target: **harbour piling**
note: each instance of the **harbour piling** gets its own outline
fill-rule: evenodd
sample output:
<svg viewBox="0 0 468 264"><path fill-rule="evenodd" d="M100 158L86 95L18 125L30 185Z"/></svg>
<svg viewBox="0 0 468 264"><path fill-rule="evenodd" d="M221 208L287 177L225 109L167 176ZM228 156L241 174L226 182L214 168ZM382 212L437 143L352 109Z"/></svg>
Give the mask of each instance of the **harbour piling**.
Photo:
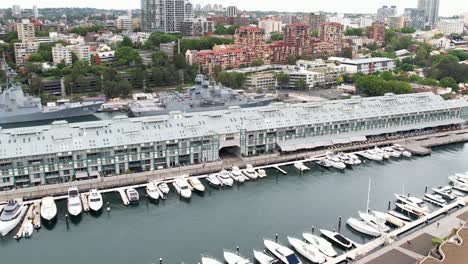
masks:
<svg viewBox="0 0 468 264"><path fill-rule="evenodd" d="M278 240L278 234L275 234L275 241L277 244Z"/></svg>

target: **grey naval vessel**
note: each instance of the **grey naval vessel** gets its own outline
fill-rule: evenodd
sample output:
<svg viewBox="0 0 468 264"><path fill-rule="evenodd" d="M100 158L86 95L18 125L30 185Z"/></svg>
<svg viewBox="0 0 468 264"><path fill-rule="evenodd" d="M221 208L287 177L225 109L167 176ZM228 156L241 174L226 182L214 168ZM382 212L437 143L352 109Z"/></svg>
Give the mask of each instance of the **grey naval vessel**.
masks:
<svg viewBox="0 0 468 264"><path fill-rule="evenodd" d="M259 95L247 95L240 91L229 88L219 85L211 84L210 81L205 79L203 75L197 74L195 81L195 86L191 88L185 93L159 93L156 97L149 100L136 100L129 105L130 111L130 115L137 117L147 116L162 115L167 114L172 111L191 112L196 112L218 110L226 109L233 106L237 106L242 108L251 107L264 106L270 104L275 98L271 96Z"/></svg>
<svg viewBox="0 0 468 264"><path fill-rule="evenodd" d="M6 87L0 87L0 124L20 123L25 122L47 120L53 120L64 119L73 117L93 115L100 106L104 103L103 101L81 102L71 102L66 99L59 100L56 102L49 103L44 108L41 103L41 99L30 95L25 94L20 84L14 82L14 77L17 74L7 64L3 59L2 64L6 77Z"/></svg>

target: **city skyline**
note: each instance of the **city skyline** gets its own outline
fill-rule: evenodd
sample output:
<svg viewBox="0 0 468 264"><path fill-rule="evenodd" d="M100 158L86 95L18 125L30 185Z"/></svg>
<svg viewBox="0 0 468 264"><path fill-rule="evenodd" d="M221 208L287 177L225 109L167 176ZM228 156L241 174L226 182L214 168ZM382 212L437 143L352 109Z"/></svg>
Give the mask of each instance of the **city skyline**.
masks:
<svg viewBox="0 0 468 264"><path fill-rule="evenodd" d="M242 9L253 11L304 12L314 12L319 11L345 13L376 13L378 8L384 5L396 5L399 13L402 13L404 8L417 7L417 0L407 1L400 0L386 1L373 1L372 3L362 0L353 1L352 3L340 0L332 0L325 2L308 2L304 3L300 0L293 0L287 5L281 2L275 2L264 0L255 1L239 0L235 2L228 0L221 0L197 1L190 1L195 5L199 3L203 5L208 3L213 4L221 4L224 6L235 5ZM88 7L104 9L109 9L108 1L101 2L88 0L63 0L59 1L41 0L18 0L14 2L23 8L32 9L35 4L38 8L53 7ZM447 0L440 4L439 16L447 16L458 15L464 12L468 11L468 6L464 7L460 7L459 1L453 0ZM116 9L140 9L140 1L130 0L122 0L117 2L112 2L112 7ZM0 3L0 8L11 8L12 4L11 2Z"/></svg>

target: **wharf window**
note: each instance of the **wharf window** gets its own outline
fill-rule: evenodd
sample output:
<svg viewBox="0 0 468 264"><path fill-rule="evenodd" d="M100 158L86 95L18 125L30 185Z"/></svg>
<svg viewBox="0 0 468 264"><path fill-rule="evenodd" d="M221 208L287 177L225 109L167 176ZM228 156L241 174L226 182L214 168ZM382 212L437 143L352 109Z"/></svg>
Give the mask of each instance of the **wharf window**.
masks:
<svg viewBox="0 0 468 264"><path fill-rule="evenodd" d="M10 178L9 177L7 178L3 178L3 183L9 183L10 182Z"/></svg>
<svg viewBox="0 0 468 264"><path fill-rule="evenodd" d="M227 141L234 140L234 136L226 136L225 139Z"/></svg>

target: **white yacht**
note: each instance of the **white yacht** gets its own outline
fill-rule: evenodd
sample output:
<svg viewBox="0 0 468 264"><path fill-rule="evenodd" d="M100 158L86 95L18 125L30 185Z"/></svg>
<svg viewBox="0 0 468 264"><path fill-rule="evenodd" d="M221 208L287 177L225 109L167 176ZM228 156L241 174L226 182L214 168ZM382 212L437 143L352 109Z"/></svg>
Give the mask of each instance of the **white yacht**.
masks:
<svg viewBox="0 0 468 264"><path fill-rule="evenodd" d="M332 166L332 165L328 159L324 158L322 159L321 159L317 161L316 160L316 164L325 168L331 168Z"/></svg>
<svg viewBox="0 0 468 264"><path fill-rule="evenodd" d="M342 152L338 154L333 154L336 155L338 159L347 165L352 166L350 165L355 165L355 163L354 159L349 156L348 154Z"/></svg>
<svg viewBox="0 0 468 264"><path fill-rule="evenodd" d="M375 154L380 155L385 159L389 159L390 157L390 155L381 149L379 147L375 146L374 149L370 150L373 151Z"/></svg>
<svg viewBox="0 0 468 264"><path fill-rule="evenodd" d="M192 193L191 189L186 179L180 178L173 182L173 185L179 195L183 197L188 199L191 197Z"/></svg>
<svg viewBox="0 0 468 264"><path fill-rule="evenodd" d="M259 178L263 178L267 176L266 171L263 169L258 169L258 172L257 173Z"/></svg>
<svg viewBox="0 0 468 264"><path fill-rule="evenodd" d="M294 167L300 171L301 171L301 172L310 170L307 166L306 167L302 161L297 161L295 162L294 163Z"/></svg>
<svg viewBox="0 0 468 264"><path fill-rule="evenodd" d="M379 212L380 214L384 214L385 216L386 222L387 222L399 228L404 226L407 222L388 213L383 213ZM373 211L371 211L375 214L377 212Z"/></svg>
<svg viewBox="0 0 468 264"><path fill-rule="evenodd" d="M34 229L34 227L31 220L28 220L23 229L22 236L25 238L30 238L32 236Z"/></svg>
<svg viewBox="0 0 468 264"><path fill-rule="evenodd" d="M338 233L323 229L320 229L321 234L329 239L338 245L346 249L351 249L354 245L354 243L349 239Z"/></svg>
<svg viewBox="0 0 468 264"><path fill-rule="evenodd" d="M230 175L234 181L238 182L242 182L241 183L245 181L245 177L242 172L237 166L233 166L231 170Z"/></svg>
<svg viewBox="0 0 468 264"><path fill-rule="evenodd" d="M268 239L264 239L264 244L267 249L274 255L284 263L287 264L300 264L302 263L292 250L273 241Z"/></svg>
<svg viewBox="0 0 468 264"><path fill-rule="evenodd" d="M336 159L337 160L327 159L330 165L335 168L341 170L345 169L346 167L345 163L344 163L340 160L336 158Z"/></svg>
<svg viewBox="0 0 468 264"><path fill-rule="evenodd" d="M130 203L135 204L139 202L139 194L137 190L133 188L129 188L125 190L126 192L126 194Z"/></svg>
<svg viewBox="0 0 468 264"><path fill-rule="evenodd" d="M393 210L389 210L387 213L392 216L407 222L411 222L411 218L405 215Z"/></svg>
<svg viewBox="0 0 468 264"><path fill-rule="evenodd" d="M386 218L377 217L374 213L370 212L371 213L359 212L358 213L359 217L367 224L381 232L388 232L390 231L390 227L389 227L385 224L386 222Z"/></svg>
<svg viewBox="0 0 468 264"><path fill-rule="evenodd" d="M193 190L195 190L199 192L203 192L205 191L205 187L198 178L193 177L188 179L188 183L189 183Z"/></svg>
<svg viewBox="0 0 468 264"><path fill-rule="evenodd" d="M454 189L465 192L468 192L468 179L462 177L456 176L450 176L449 179L452 182L453 186Z"/></svg>
<svg viewBox="0 0 468 264"><path fill-rule="evenodd" d="M382 161L383 159L383 157L379 155L377 155L373 152L369 150L363 150L365 151L358 152L356 153L367 159L377 161Z"/></svg>
<svg viewBox="0 0 468 264"><path fill-rule="evenodd" d="M324 256L314 245L305 243L299 239L291 237L288 236L287 238L289 242L297 252L309 260L314 263L324 263L326 260Z"/></svg>
<svg viewBox="0 0 468 264"><path fill-rule="evenodd" d="M82 202L80 196L79 191L77 187L72 187L68 189L67 207L68 211L72 216L76 216L80 215L83 209L82 206Z"/></svg>
<svg viewBox="0 0 468 264"><path fill-rule="evenodd" d="M420 199L416 197L408 196L397 194L395 194L396 199L401 202L412 206L418 208L422 211L427 213L431 212L430 211L428 207L423 200Z"/></svg>
<svg viewBox="0 0 468 264"><path fill-rule="evenodd" d="M395 148L389 147L385 147L381 149L390 156L396 158L400 158L402 154L400 151L393 149Z"/></svg>
<svg viewBox="0 0 468 264"><path fill-rule="evenodd" d="M56 217L57 213L57 207L54 198L50 196L48 196L41 199L41 205L40 214L43 219L47 221L51 221Z"/></svg>
<svg viewBox="0 0 468 264"><path fill-rule="evenodd" d="M103 198L101 193L96 189L91 189L88 196L88 203L91 210L96 212L102 209L103 205Z"/></svg>
<svg viewBox="0 0 468 264"><path fill-rule="evenodd" d="M155 201L159 199L160 193L158 189L154 183L150 182L145 187L146 194L147 194L150 199L155 200Z"/></svg>
<svg viewBox="0 0 468 264"><path fill-rule="evenodd" d="M347 220L347 224L353 229L359 232L370 236L377 237L381 235L381 232L377 229L372 226L363 220L360 220L356 218L351 217Z"/></svg>
<svg viewBox="0 0 468 264"><path fill-rule="evenodd" d="M221 172L217 174L217 177L220 182L222 186L232 186L233 184L233 180L230 176L229 172L225 171L227 170L222 170Z"/></svg>
<svg viewBox="0 0 468 264"><path fill-rule="evenodd" d="M411 152L408 151L400 145L396 144L395 144L391 147L394 149L400 152L401 152L401 154L405 157L412 157L412 156Z"/></svg>
<svg viewBox="0 0 468 264"><path fill-rule="evenodd" d="M346 155L347 155L353 159L354 165L358 165L362 163L362 162L359 158L358 156L353 153L346 153Z"/></svg>
<svg viewBox="0 0 468 264"><path fill-rule="evenodd" d="M451 186L440 186L436 188L432 188L432 189L434 192L435 193L442 196L444 198L449 200L453 200L457 198L458 197L453 191Z"/></svg>
<svg viewBox="0 0 468 264"><path fill-rule="evenodd" d="M443 198L441 195L436 194L432 194L426 193L424 196L424 200L428 202L438 206L441 207L445 206L447 203Z"/></svg>
<svg viewBox="0 0 468 264"><path fill-rule="evenodd" d="M397 201L395 204L397 208L403 212L413 215L417 217L422 217L428 213L424 211L419 207L415 207L415 206Z"/></svg>
<svg viewBox="0 0 468 264"><path fill-rule="evenodd" d="M337 254L332 245L332 244L325 239L321 237L314 235L310 233L303 233L302 235L305 240L316 247L318 249L324 254L329 257L335 257Z"/></svg>
<svg viewBox="0 0 468 264"><path fill-rule="evenodd" d="M213 186L220 186L221 184L221 183L217 177L217 174L210 174L206 179L209 183L210 184Z"/></svg>
<svg viewBox="0 0 468 264"><path fill-rule="evenodd" d="M213 257L202 255L201 260L201 264L223 264L222 262L218 260Z"/></svg>
<svg viewBox="0 0 468 264"><path fill-rule="evenodd" d="M25 206L21 203L16 201L9 201L8 203L3 209L0 215L0 234L2 237L7 235L10 232L20 223L27 211L27 206Z"/></svg>
<svg viewBox="0 0 468 264"><path fill-rule="evenodd" d="M247 164L245 169L242 170L242 172L244 175L250 179L256 179L258 178L258 174L257 173L251 164Z"/></svg>
<svg viewBox="0 0 468 264"><path fill-rule="evenodd" d="M226 250L224 250L223 254L225 261L229 264L251 264L250 260L239 255L233 252Z"/></svg>
<svg viewBox="0 0 468 264"><path fill-rule="evenodd" d="M165 182L159 182L161 183L157 184L157 186L162 193L164 194L168 194L170 191L170 189L167 183Z"/></svg>
<svg viewBox="0 0 468 264"><path fill-rule="evenodd" d="M261 264L278 264L282 262L274 258L269 255L268 255L263 252L257 250L253 250L253 253L256 260Z"/></svg>

